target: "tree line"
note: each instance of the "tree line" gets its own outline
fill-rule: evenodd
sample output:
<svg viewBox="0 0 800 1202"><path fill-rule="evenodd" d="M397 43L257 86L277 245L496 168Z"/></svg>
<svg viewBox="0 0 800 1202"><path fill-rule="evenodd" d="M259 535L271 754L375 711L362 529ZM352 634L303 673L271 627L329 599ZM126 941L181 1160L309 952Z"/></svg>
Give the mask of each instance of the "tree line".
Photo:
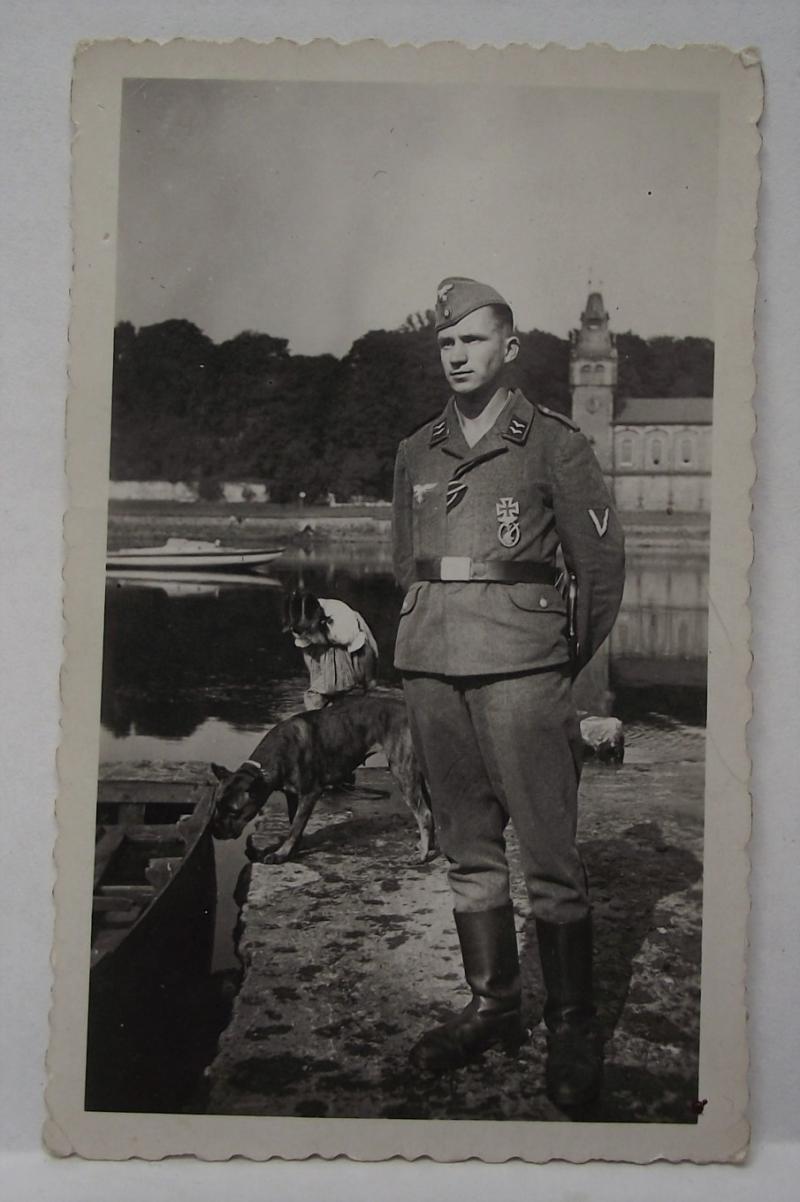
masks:
<svg viewBox="0 0 800 1202"><path fill-rule="evenodd" d="M188 320L173 319L137 329L125 320L115 328L110 469L112 479L199 481L201 495L213 499L225 480L264 481L274 501L293 500L302 489L310 502L328 496L390 498L394 457L399 440L441 410L446 396L432 325L432 311L410 315L400 329L370 331L356 341L344 357L291 355L288 340L249 330L218 344ZM617 335L620 396L712 396L714 347L710 339L658 337L645 340L630 332ZM530 398L566 414L570 413L569 341L538 330L520 334L521 349L513 380Z"/></svg>

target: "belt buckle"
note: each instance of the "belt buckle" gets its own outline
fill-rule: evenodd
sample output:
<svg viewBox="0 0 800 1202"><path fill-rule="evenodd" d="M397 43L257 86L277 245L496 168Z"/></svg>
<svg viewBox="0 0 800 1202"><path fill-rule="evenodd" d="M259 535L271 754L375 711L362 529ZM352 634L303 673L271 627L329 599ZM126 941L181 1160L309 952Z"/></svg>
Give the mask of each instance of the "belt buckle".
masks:
<svg viewBox="0 0 800 1202"><path fill-rule="evenodd" d="M440 562L440 580L445 581L470 581L471 575L472 561L470 557L460 556L448 556L442 558Z"/></svg>

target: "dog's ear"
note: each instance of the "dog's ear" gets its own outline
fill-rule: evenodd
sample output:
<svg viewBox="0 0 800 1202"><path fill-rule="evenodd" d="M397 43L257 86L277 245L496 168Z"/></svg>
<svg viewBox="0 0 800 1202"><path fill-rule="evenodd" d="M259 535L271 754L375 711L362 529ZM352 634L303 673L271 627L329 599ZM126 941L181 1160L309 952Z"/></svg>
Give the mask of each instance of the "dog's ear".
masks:
<svg viewBox="0 0 800 1202"><path fill-rule="evenodd" d="M301 590L294 590L284 597L284 601L283 624L282 629L283 633L290 633L296 625L298 620L302 615L303 594Z"/></svg>
<svg viewBox="0 0 800 1202"><path fill-rule="evenodd" d="M210 765L211 770L219 781L227 781L232 777L233 773L223 766L212 762Z"/></svg>

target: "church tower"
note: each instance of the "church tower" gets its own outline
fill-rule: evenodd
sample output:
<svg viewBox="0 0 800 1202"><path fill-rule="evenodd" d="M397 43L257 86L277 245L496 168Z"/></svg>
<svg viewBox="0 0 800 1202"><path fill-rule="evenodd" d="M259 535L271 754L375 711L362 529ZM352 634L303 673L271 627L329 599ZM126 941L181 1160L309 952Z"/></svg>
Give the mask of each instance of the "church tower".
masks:
<svg viewBox="0 0 800 1202"><path fill-rule="evenodd" d="M570 383L572 391L572 418L591 442L602 470L609 477L613 471L613 418L614 392L617 382L617 352L614 335L608 329L609 317L600 292L591 292L581 317L581 327L570 331Z"/></svg>

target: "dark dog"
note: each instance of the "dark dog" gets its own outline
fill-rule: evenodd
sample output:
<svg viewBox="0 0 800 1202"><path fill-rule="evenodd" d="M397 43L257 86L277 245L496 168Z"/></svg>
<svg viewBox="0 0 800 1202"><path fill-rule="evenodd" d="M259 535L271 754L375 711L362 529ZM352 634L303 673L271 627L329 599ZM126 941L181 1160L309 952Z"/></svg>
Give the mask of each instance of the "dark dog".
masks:
<svg viewBox="0 0 800 1202"><path fill-rule="evenodd" d="M363 696L343 699L322 709L298 714L274 726L256 747L251 758L232 773L216 764L211 766L222 783L211 829L217 839L237 838L250 820L260 811L274 791L282 790L286 796L291 826L286 840L273 852L258 857L263 863L282 863L294 852L316 803L326 787L344 782L376 745L384 749L390 769L400 787L402 797L415 816L419 832L419 860L423 863L435 855L433 821L426 787L413 750L405 703L398 698L373 692Z"/></svg>

